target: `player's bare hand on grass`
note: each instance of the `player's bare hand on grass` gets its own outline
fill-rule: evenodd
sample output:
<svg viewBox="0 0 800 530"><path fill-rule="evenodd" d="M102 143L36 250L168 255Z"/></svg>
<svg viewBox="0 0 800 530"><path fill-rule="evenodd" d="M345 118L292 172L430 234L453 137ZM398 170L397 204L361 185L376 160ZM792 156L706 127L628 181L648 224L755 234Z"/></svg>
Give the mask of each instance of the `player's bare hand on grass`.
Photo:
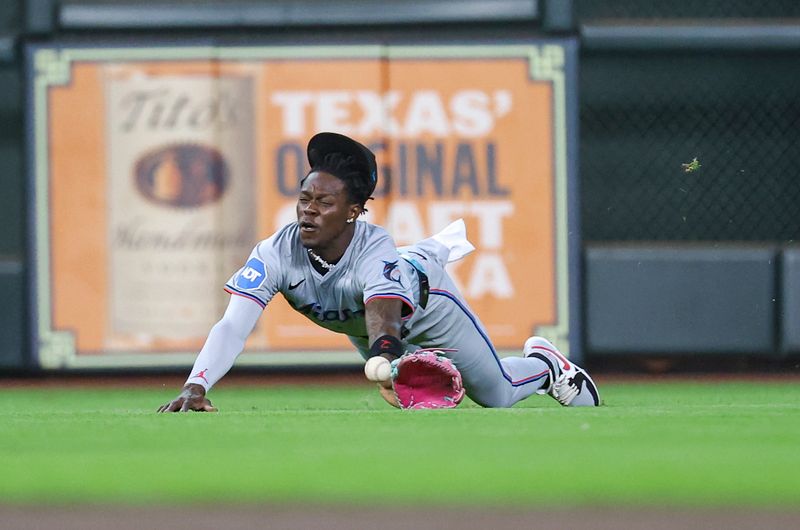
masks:
<svg viewBox="0 0 800 530"><path fill-rule="evenodd" d="M218 410L205 395L205 388L200 385L194 384L187 384L176 398L158 408L158 412L187 412L191 411L208 412L217 412Z"/></svg>

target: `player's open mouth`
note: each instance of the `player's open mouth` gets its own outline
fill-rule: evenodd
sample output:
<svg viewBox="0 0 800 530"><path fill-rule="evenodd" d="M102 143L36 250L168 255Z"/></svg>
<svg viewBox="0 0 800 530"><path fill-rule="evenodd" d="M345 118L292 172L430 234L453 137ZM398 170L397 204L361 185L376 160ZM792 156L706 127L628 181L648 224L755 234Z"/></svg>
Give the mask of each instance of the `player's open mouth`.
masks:
<svg viewBox="0 0 800 530"><path fill-rule="evenodd" d="M303 221L299 222L301 231L308 232L317 230L317 226L312 223Z"/></svg>

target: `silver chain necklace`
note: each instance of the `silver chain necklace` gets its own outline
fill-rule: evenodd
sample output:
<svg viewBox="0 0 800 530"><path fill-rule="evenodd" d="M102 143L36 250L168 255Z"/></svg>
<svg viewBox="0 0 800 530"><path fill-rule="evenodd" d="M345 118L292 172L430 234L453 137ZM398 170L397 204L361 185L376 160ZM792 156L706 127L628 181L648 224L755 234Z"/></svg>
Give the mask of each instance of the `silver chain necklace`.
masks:
<svg viewBox="0 0 800 530"><path fill-rule="evenodd" d="M310 257L321 265L325 270L330 270L336 266L330 263L325 260L311 249L309 248L307 251Z"/></svg>

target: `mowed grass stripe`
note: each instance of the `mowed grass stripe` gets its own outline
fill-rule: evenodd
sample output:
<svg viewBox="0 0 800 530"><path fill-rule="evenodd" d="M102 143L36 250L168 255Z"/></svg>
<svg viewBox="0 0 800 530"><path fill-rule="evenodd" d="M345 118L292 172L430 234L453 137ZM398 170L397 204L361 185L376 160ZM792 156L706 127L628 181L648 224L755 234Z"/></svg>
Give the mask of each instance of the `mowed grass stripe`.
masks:
<svg viewBox="0 0 800 530"><path fill-rule="evenodd" d="M396 411L384 403L370 385L352 386L237 388L223 384L209 395L222 412L216 414L157 415L154 410L175 395L174 389L0 389L0 453L4 478L0 483L0 499L6 502L41 503L113 503L282 502L486 505L509 505L529 508L580 505L731 506L800 508L800 387L791 383L704 383L600 384L605 406L594 409L565 409L547 397L534 397L508 410L484 410L469 402L453 411Z"/></svg>

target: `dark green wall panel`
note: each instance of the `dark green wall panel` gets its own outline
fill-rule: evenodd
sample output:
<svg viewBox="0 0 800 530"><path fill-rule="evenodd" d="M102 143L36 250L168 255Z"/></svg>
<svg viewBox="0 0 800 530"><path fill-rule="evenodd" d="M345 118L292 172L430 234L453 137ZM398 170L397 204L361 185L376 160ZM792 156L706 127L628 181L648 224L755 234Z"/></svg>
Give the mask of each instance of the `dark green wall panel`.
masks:
<svg viewBox="0 0 800 530"><path fill-rule="evenodd" d="M800 248L793 247L786 249L783 253L781 265L782 274L781 289L783 295L780 329L781 327L781 351L786 354L800 354Z"/></svg>
<svg viewBox="0 0 800 530"><path fill-rule="evenodd" d="M590 246L585 253L586 327L587 353L613 354L618 353L700 354L729 353L774 355L776 351L775 320L777 312L776 273L776 249L735 246L720 248L713 246L632 246Z"/></svg>
<svg viewBox="0 0 800 530"><path fill-rule="evenodd" d="M27 302L23 268L21 262L14 260L0 260L0 314L0 368L22 368L26 358L26 344Z"/></svg>

